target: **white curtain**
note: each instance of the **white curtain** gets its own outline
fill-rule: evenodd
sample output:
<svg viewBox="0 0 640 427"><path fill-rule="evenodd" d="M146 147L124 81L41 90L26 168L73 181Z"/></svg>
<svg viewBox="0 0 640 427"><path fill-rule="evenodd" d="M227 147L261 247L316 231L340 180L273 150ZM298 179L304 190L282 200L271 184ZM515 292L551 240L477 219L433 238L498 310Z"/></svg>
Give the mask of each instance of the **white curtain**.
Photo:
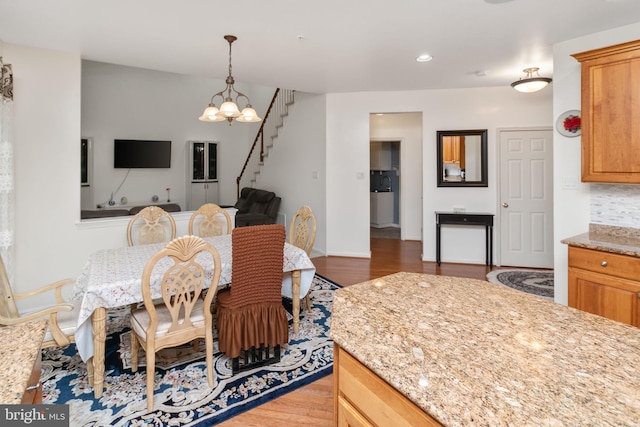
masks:
<svg viewBox="0 0 640 427"><path fill-rule="evenodd" d="M11 65L3 63L2 53L0 41L0 158L0 255L4 261L10 283L13 283L14 259L14 166L12 124L13 100L13 77Z"/></svg>

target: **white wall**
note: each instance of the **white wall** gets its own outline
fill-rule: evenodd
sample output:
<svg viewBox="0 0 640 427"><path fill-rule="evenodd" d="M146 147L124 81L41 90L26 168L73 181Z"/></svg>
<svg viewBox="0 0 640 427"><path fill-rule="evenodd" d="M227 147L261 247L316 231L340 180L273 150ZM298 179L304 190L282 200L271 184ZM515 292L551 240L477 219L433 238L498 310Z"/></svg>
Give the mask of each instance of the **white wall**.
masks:
<svg viewBox="0 0 640 427"><path fill-rule="evenodd" d="M317 231L312 256L324 255L326 243L326 207L325 203L327 166L325 158L326 141L325 128L325 96L296 92L294 104L289 107L288 114L271 150L264 161L265 165L258 177L256 187L271 190L282 197L279 212L284 215L287 229L296 210L303 205L307 205L312 209L317 222Z"/></svg>
<svg viewBox="0 0 640 427"><path fill-rule="evenodd" d="M13 65L14 77L14 113L13 117L15 169L15 265L14 290L19 292L34 289L58 279L77 276L86 255L81 248L81 239L74 224L79 216L80 188L78 184L80 155L79 147L80 133L80 80L81 64L79 55L8 44L3 43L4 61Z"/></svg>
<svg viewBox="0 0 640 427"><path fill-rule="evenodd" d="M396 140L400 142L400 211L401 239L406 240L421 240L422 218L422 160L422 113L405 113L401 114L370 115L370 138L374 140ZM369 181L369 175L365 180Z"/></svg>
<svg viewBox="0 0 640 427"><path fill-rule="evenodd" d="M507 87L399 92L344 93L327 95L327 164L331 171L327 177L327 254L335 255L370 257L369 236L369 184L368 177L370 129L368 125L370 112L417 112L422 114L422 146L402 154L404 158L421 160L422 175L411 175L407 180L421 180L423 261L435 261L435 211L450 211L455 206L463 206L468 211L497 212L496 164L497 154L496 129L506 127L550 126L552 122L552 87L533 94L524 94ZM489 188L437 188L436 183L436 130L481 129L488 129L488 142ZM442 259L451 262L484 263L484 229L472 227L448 227L443 231Z"/></svg>
<svg viewBox="0 0 640 427"><path fill-rule="evenodd" d="M186 144L188 140L218 140L220 204L234 204L236 200L236 177L241 169L260 124L234 123L230 126L226 123L212 123L202 122L196 119L208 104L212 95L226 86L222 80L209 79L90 61L82 61L82 137L93 137L94 148L93 199L90 204L104 203L126 177L126 181L114 198L117 202L125 195L131 205L140 202L150 202L152 195L158 195L162 201L167 199L166 187L171 188L171 200L186 209L187 159ZM113 169L113 143L114 139L172 140L172 160L170 169L131 169L127 177L127 169ZM275 88L249 87L238 84L237 89L248 95L257 111L265 111Z"/></svg>
<svg viewBox="0 0 640 427"><path fill-rule="evenodd" d="M587 232L589 223L594 222L612 225L629 226L633 224L620 217L616 220L615 216L609 215L604 218L598 218L597 212L590 216L591 191L604 188L597 184L581 183L581 137L568 138L561 135L554 129L554 269L555 301L567 305L568 295L567 287L568 279L568 250L566 245L559 243L562 239ZM640 39L640 23L623 27L570 40L554 46L554 89L553 112L554 121L559 115L568 110L581 108L581 70L580 63L570 56L572 54L634 40ZM608 194L622 193L628 202L621 205L617 197L605 197L598 194L597 199L601 206L600 212L623 211L631 206L640 210L640 190L635 186L612 185L604 187Z"/></svg>

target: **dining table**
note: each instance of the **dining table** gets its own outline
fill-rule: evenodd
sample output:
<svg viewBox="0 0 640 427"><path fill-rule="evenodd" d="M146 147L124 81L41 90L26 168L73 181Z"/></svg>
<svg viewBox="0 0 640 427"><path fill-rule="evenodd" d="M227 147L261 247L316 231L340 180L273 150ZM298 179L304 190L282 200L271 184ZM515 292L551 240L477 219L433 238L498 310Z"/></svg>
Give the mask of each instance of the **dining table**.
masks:
<svg viewBox="0 0 640 427"><path fill-rule="evenodd" d="M83 361L87 363L88 379L89 384L94 390L94 398L102 397L104 381L107 309L128 306L143 301L141 285L142 273L149 259L168 243L159 243L99 250L90 255L73 289L73 299L80 302L80 308L76 331L74 336L78 352ZM315 273L315 267L305 251L289 243L285 243L284 250L282 296L292 299L293 332L297 333L299 329L300 305L300 298L305 296L309 290ZM231 234L203 238L215 248L220 256L220 264L221 271L218 288L223 288L231 285L232 259L232 245ZM161 273L151 276L152 298L161 297L160 288ZM214 267L210 259L203 262L206 273L212 274Z"/></svg>

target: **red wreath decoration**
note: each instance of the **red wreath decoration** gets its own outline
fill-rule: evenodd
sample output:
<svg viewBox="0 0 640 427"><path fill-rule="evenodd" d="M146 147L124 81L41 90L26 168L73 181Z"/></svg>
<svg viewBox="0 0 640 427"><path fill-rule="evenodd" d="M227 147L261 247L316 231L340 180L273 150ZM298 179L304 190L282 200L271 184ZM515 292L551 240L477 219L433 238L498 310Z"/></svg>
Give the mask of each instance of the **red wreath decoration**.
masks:
<svg viewBox="0 0 640 427"><path fill-rule="evenodd" d="M563 123L563 126L566 132L576 133L581 130L581 120L580 116L570 115L565 118L565 119Z"/></svg>

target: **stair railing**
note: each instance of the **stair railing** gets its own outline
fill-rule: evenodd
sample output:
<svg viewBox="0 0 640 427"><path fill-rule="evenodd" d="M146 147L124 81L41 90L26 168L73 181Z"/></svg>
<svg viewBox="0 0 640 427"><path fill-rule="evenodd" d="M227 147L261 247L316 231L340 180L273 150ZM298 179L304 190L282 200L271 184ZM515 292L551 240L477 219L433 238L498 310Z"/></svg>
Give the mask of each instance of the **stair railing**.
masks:
<svg viewBox="0 0 640 427"><path fill-rule="evenodd" d="M272 144L272 139L277 136L278 130L282 125L284 117L287 113L287 108L290 101L289 99L292 95L293 91L284 89L277 88L275 91L266 113L252 145L239 175L236 179L237 191L237 198L240 198L241 181L245 173L256 148L259 142L259 158L257 165L263 164L265 155L265 148L269 148ZM265 147L265 134L267 137L267 147Z"/></svg>

